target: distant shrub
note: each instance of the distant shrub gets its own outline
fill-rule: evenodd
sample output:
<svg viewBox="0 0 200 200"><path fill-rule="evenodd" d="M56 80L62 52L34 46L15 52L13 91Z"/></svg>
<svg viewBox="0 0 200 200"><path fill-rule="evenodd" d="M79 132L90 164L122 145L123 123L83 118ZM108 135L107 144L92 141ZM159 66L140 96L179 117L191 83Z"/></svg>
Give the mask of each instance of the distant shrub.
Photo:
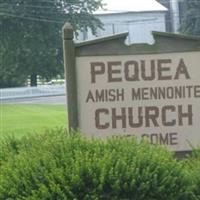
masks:
<svg viewBox="0 0 200 200"><path fill-rule="evenodd" d="M175 160L171 154L166 150L158 146L153 146L144 142L137 144L134 140L119 138L112 139L105 141L85 139L78 134L71 135L62 130L50 133L17 140L12 138L2 142L1 146L0 187L0 199L49 200L60 200L64 199L75 200L126 200L130 199L139 200L188 200L192 199L191 186L191 181L185 172L187 169L182 167L182 163Z"/></svg>

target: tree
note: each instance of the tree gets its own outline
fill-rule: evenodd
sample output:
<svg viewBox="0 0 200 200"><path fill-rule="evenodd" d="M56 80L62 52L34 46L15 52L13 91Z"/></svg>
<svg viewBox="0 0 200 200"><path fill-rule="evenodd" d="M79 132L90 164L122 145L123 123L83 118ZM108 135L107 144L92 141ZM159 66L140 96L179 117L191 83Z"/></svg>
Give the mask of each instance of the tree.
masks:
<svg viewBox="0 0 200 200"><path fill-rule="evenodd" d="M185 12L183 21L181 26L180 29L181 32L188 35L200 36L200 1L198 0L186 0L184 1L185 7Z"/></svg>
<svg viewBox="0 0 200 200"><path fill-rule="evenodd" d="M0 87L4 87L13 86L13 84L20 85L25 81L28 76L31 76L31 85L33 86L37 85L37 74L44 78L49 79L55 76L63 73L62 51L61 28L66 21L71 23L75 31L88 29L90 27L94 34L96 29L102 25L99 20L94 17L92 13L101 6L101 0L33 0L4 0L4 3L0 3L0 27L1 33L0 50L1 48L0 61Z"/></svg>

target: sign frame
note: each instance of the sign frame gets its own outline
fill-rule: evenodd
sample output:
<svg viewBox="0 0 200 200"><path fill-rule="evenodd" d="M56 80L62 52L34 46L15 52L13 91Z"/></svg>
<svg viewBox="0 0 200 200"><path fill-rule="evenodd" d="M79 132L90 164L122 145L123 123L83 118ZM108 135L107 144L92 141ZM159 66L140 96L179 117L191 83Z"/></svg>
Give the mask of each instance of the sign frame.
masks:
<svg viewBox="0 0 200 200"><path fill-rule="evenodd" d="M141 55L156 54L173 53L196 52L200 52L200 37L187 36L178 34L170 33L159 32L153 31L152 34L155 40L154 44L136 44L126 45L124 41L125 41L128 35L127 32L110 36L99 38L94 40L86 41L78 43L74 43L73 38L73 30L72 26L67 22L63 27L63 39L64 61L64 65L66 81L66 88L68 111L68 117L69 121L68 125L70 131L75 130L79 130L78 102L77 96L77 88L76 65L76 57L95 56L106 56L129 55ZM182 157L186 154L192 151L175 151L178 158Z"/></svg>

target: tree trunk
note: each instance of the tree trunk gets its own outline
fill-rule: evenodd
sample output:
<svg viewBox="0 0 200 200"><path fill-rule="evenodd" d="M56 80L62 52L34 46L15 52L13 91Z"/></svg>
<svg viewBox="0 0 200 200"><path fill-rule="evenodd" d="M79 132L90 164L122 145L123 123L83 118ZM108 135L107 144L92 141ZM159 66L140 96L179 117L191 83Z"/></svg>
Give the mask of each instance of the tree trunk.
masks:
<svg viewBox="0 0 200 200"><path fill-rule="evenodd" d="M31 80L31 81L30 85L33 86L37 86L37 75L35 74L31 74L31 78L30 76Z"/></svg>

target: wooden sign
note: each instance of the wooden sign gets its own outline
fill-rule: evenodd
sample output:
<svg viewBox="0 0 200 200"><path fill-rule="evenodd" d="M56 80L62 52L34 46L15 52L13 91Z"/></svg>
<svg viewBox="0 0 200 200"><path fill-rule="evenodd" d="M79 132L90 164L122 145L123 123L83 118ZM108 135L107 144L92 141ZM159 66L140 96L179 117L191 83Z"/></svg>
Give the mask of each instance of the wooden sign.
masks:
<svg viewBox="0 0 200 200"><path fill-rule="evenodd" d="M164 145L170 149L176 151L186 151L191 150L191 145L195 147L200 145L200 38L188 37L180 35L156 32L152 33L156 42L152 45L144 44L135 44L128 46L124 44L127 34L126 33L98 39L77 44L73 44L72 38L73 32L71 26L67 25L62 29L64 30L65 54L66 59L65 66L67 81L68 107L69 113L69 127L75 129L80 129L82 133L94 137L105 138L111 136L135 137L140 141L144 136L151 143ZM70 45L66 44L67 39Z"/></svg>

